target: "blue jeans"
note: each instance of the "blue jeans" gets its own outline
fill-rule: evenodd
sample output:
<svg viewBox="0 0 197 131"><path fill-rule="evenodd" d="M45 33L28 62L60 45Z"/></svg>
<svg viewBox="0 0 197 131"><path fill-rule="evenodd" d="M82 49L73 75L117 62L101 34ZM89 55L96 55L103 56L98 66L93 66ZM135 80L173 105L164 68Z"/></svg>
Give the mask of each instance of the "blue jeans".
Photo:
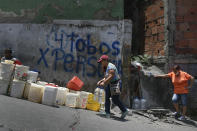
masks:
<svg viewBox="0 0 197 131"><path fill-rule="evenodd" d="M187 94L173 94L172 100L174 104L177 104L180 98L181 98L181 101L183 106L187 106Z"/></svg>
<svg viewBox="0 0 197 131"><path fill-rule="evenodd" d="M105 89L105 111L106 113L110 113L110 104L111 106L110 101L110 97L112 97L112 99L113 103L119 107L122 112L125 112L126 111L126 107L124 106L120 100L119 95L115 95L111 96L110 88L109 84Z"/></svg>

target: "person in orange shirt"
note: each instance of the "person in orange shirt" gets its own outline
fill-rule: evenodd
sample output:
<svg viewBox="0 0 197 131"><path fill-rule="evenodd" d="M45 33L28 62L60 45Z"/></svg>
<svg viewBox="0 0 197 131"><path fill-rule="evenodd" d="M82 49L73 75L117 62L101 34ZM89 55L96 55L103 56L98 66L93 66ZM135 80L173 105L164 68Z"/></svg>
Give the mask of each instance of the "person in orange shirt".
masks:
<svg viewBox="0 0 197 131"><path fill-rule="evenodd" d="M187 95L189 91L189 88L191 88L193 84L194 80L194 78L192 76L185 72L181 70L180 66L179 65L175 65L173 68L173 71L167 74L161 75L155 75L155 77L170 78L174 86L174 93L172 98L173 104L176 110L176 112L172 114L174 114L176 116L180 115L179 114L179 109L178 102L180 98L183 106L183 110L182 115L177 119L181 120L185 120L185 116L187 108ZM190 85L189 83L190 80Z"/></svg>

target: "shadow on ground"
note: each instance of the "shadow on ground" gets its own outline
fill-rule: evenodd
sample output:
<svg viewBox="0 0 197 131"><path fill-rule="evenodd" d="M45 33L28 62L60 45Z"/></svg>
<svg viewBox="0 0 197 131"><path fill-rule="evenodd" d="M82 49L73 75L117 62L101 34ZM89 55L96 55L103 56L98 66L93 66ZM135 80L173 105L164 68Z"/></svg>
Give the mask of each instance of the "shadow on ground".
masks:
<svg viewBox="0 0 197 131"><path fill-rule="evenodd" d="M106 118L105 114L95 114L103 118L117 120L115 121L126 122L129 120L125 119L121 119L120 117L115 116L115 114L111 113L111 117L110 118Z"/></svg>

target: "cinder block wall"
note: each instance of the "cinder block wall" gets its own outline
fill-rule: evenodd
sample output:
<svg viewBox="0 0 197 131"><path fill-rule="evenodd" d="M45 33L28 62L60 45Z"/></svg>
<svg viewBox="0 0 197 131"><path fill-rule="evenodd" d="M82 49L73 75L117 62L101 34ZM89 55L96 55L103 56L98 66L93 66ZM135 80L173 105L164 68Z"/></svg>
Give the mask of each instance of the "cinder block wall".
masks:
<svg viewBox="0 0 197 131"><path fill-rule="evenodd" d="M161 0L155 0L146 6L144 11L145 13L145 54L147 54L153 56L164 56L165 37L164 30L164 2Z"/></svg>

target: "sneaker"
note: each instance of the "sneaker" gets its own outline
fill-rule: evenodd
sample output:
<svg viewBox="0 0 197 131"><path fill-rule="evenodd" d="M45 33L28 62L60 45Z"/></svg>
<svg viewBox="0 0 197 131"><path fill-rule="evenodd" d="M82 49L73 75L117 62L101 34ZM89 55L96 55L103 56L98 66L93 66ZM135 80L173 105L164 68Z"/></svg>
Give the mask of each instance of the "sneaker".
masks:
<svg viewBox="0 0 197 131"><path fill-rule="evenodd" d="M181 121L183 121L187 119L183 116L182 116L177 119Z"/></svg>
<svg viewBox="0 0 197 131"><path fill-rule="evenodd" d="M173 112L172 114L173 116L177 116L178 114L178 112Z"/></svg>
<svg viewBox="0 0 197 131"><path fill-rule="evenodd" d="M110 114L108 113L106 113L105 116L106 118L110 118Z"/></svg>
<svg viewBox="0 0 197 131"><path fill-rule="evenodd" d="M126 111L122 113L121 118L122 119L124 119L129 112L127 109Z"/></svg>

